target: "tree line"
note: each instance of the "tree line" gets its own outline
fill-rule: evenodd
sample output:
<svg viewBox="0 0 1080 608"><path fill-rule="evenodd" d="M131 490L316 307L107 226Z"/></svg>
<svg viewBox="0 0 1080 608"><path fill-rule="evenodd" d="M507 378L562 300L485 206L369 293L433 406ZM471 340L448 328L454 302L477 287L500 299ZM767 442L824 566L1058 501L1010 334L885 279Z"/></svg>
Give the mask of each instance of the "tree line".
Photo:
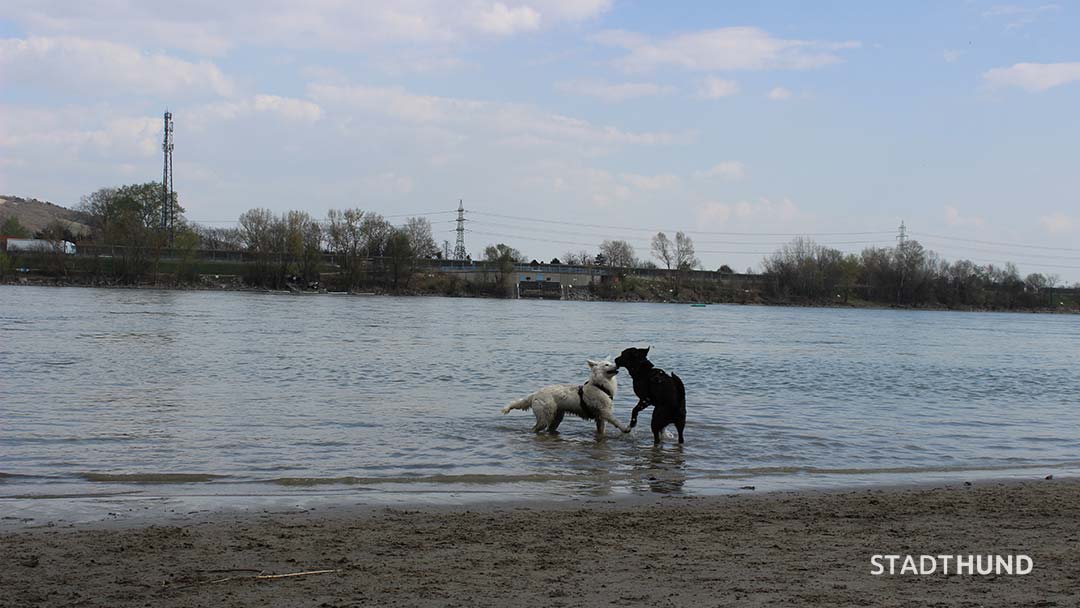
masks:
<svg viewBox="0 0 1080 608"><path fill-rule="evenodd" d="M132 284L160 274L164 256L169 259L169 269L180 282L198 278L200 250L231 251L243 255L242 278L251 285L273 288L289 286L312 287L330 279L336 288L350 290L377 285L393 290L406 289L419 267L448 255L449 245L437 246L429 219L413 216L396 226L377 213L357 208L329 210L324 220L295 209L280 214L260 207L241 213L234 227L215 227L188 222L179 205L173 241L160 229L161 183L152 182L101 189L82 198L78 207L92 233L78 242L98 246L89 272ZM1054 306L1050 298L1060 282L1058 275L1034 273L1022 277L1014 264L980 265L968 260L949 262L910 239L892 247L868 247L860 253L847 253L798 237L762 260L763 296L774 302L811 303L863 301L884 304L1011 309ZM650 239L650 259L641 259L626 240L603 240L594 255L586 250L568 251L551 263L603 267L620 280L628 282L636 270L666 269L667 288L677 299L691 271L703 269L691 238L681 231L672 238L660 231ZM513 267L529 259L518 249L500 242L486 247L480 260L490 271L491 281L474 292L505 296L513 293ZM44 264L51 273L65 274L68 262L59 251ZM35 237L74 240L59 223ZM3 233L18 236L26 232L9 219ZM12 271L10 258L0 258L0 276ZM733 271L725 264L717 270L722 275Z"/></svg>
<svg viewBox="0 0 1080 608"><path fill-rule="evenodd" d="M239 216L235 227L218 227L189 222L179 204L172 243L160 228L161 186L157 181L102 189L83 197L76 209L84 214L92 233L80 242L96 246L96 252L107 251L108 263L98 260L91 272L107 275L120 282L137 283L160 271L163 254L174 259L177 279L195 279L198 250L230 251L244 253L244 279L248 284L276 289L290 285L313 286L326 275L328 255L338 288L355 289L375 284L398 290L405 286L422 261L443 258L450 247L438 248L429 219L413 216L397 227L380 214L358 208L329 210L324 221L304 211L292 210L279 214L264 208L250 209ZM604 240L595 254L566 252L561 263L607 267L623 276L633 268L659 268L655 262L639 259L633 247L623 240ZM652 238L651 254L672 273L673 288L677 291L686 272L700 267L691 238L679 231L672 240L662 231ZM486 246L480 261L493 270L492 293L512 293L513 265L526 262L528 258L514 247L501 243Z"/></svg>
<svg viewBox="0 0 1080 608"><path fill-rule="evenodd" d="M907 240L894 247L868 247L858 254L847 254L805 238L796 238L763 260L768 295L778 300L800 302L847 302L854 298L869 302L910 306L935 306L1004 309L1054 307L1053 294L1060 281L1058 275L1037 273L1022 276L1014 263L979 265L969 260L947 261L915 240Z"/></svg>
<svg viewBox="0 0 1080 608"><path fill-rule="evenodd" d="M430 221L424 217L411 217L396 226L380 214L358 208L329 210L325 220L316 218L306 211L294 210L278 213L261 207L241 213L234 227L218 227L189 222L179 204L172 243L160 228L161 183L150 182L99 190L82 198L76 209L84 214L92 232L80 243L94 246L96 263L91 271L125 283L138 283L158 274L164 256L172 258L178 280L194 280L200 249L243 253L243 280L250 285L272 288L291 286L314 287L329 275L338 289L354 289L376 285L395 290L407 287L410 278L425 260L440 259L444 254L434 239ZM487 247L484 260L507 272L506 266L525 261L520 251L501 243Z"/></svg>

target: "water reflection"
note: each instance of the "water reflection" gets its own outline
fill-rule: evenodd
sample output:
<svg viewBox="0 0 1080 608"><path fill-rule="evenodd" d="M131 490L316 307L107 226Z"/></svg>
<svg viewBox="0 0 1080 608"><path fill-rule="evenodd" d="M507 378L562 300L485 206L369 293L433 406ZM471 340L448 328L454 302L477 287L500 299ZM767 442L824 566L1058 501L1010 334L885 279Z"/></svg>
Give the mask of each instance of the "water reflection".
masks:
<svg viewBox="0 0 1080 608"><path fill-rule="evenodd" d="M637 492L651 492L665 494L675 494L682 493L687 480L685 446L680 444L670 445L661 444L652 446L641 451L638 460L633 466L633 472L630 478L630 487Z"/></svg>

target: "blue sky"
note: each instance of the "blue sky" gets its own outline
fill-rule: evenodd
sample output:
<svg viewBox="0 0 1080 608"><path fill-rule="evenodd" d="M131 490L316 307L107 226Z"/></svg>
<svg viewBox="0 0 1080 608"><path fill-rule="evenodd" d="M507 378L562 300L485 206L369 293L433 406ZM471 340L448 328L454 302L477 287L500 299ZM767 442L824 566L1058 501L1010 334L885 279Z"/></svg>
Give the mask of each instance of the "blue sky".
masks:
<svg viewBox="0 0 1080 608"><path fill-rule="evenodd" d="M892 243L901 219L919 240L948 259L968 258L983 263L1017 262L1021 271L1051 273L1080 282L1080 119L1080 6L1064 2L867 2L670 3L585 0L338 2L61 2L12 0L0 14L0 193L36 197L67 205L102 186L160 179L161 114L166 105L175 113L175 182L190 219L227 224L248 208L303 209L320 218L331 208L358 207L392 216L452 210L460 197L470 211L469 250L503 239L536 259L590 249L606 238L625 238L646 258L648 237L658 229L691 231L705 266L758 267L763 254L799 233L848 251ZM439 239L453 239L451 213L431 215Z"/></svg>

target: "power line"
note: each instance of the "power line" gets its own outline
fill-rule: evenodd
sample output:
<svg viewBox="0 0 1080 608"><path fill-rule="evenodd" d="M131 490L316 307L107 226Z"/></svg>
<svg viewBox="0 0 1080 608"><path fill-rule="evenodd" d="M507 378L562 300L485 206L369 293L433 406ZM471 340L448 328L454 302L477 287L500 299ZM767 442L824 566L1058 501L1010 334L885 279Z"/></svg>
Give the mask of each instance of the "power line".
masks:
<svg viewBox="0 0 1080 608"><path fill-rule="evenodd" d="M464 221L493 228L535 233L531 235L512 232L491 232L468 229L458 233L463 239L463 233L468 232L503 239L514 239L595 248L597 243L551 238L551 235L565 235L591 238L610 237L633 242L647 248L653 234L660 231L674 232L678 230L587 223L520 216L486 211L464 210L462 205L460 210L442 210L384 215L386 219L406 217L433 216L459 213L511 220L512 224L465 218L430 221L434 225L459 223L463 227ZM1080 253L1080 248L1044 246L948 236L908 230L903 225L901 231L904 237L921 237L929 240L932 246L1011 256L1014 252L958 244L953 242L973 243L1007 248ZM689 234L747 237L788 237L897 235L895 231L842 231L787 233L772 232L681 230ZM736 246L780 247L785 244L769 240L698 240L696 244ZM1019 258L1011 261L989 260L978 260L985 264L1021 263L1026 265L1049 268L1076 269L1080 267ZM776 251L708 250L698 249L699 254L748 255L769 255ZM824 246L886 244L884 239L871 240L847 240L819 243ZM1019 256L1057 261L1080 260L1080 257L1015 252ZM562 227L572 227L642 233L637 235L619 234L599 234L583 231L568 230ZM237 224L240 220L189 220L199 224ZM316 218L317 223L329 223L328 218ZM527 224L543 224L549 227L541 227Z"/></svg>
<svg viewBox="0 0 1080 608"><path fill-rule="evenodd" d="M589 243L578 241L572 241L549 238L545 236L532 236L504 233L496 233L469 229L465 232L494 237L501 239L514 239L530 241L587 247L595 247L596 243ZM704 250L695 248L695 254L702 254L741 255L772 255L777 250L763 251L721 250Z"/></svg>
<svg viewBox="0 0 1080 608"><path fill-rule="evenodd" d="M413 213L408 213L388 215L382 216L385 218L408 217L425 216L456 213L456 210L443 210L441 211L437 211Z"/></svg>
<svg viewBox="0 0 1080 608"><path fill-rule="evenodd" d="M470 220L470 224L503 229L526 231L533 233L539 233L572 236L581 236L593 238L608 237L615 240L622 240L635 243L642 243L645 248L651 244L651 236L629 236L618 234L600 234L593 232L574 231L556 227L538 227L507 224L482 220ZM787 243L777 241L774 237L769 240L757 240L753 241L739 240L711 240L695 239L694 244L717 245L779 246ZM873 240L829 241L824 245L877 244L885 244L885 239Z"/></svg>
<svg viewBox="0 0 1080 608"><path fill-rule="evenodd" d="M1005 255L1018 255L1033 258L1039 258L1055 260L1080 260L1080 256L1068 256L1045 254L1026 252L1016 252L1004 251L1000 249L989 248L967 245L949 243L943 239L939 239L932 237L926 241L931 244L938 243L942 246L957 249L976 251L986 253Z"/></svg>
<svg viewBox="0 0 1080 608"><path fill-rule="evenodd" d="M955 237L920 232L916 232L912 235L919 235L926 237L948 240L968 242L983 244L1022 248L1041 249L1045 250L1060 251L1080 252L1080 248L1055 247L1012 243Z"/></svg>
<svg viewBox="0 0 1080 608"><path fill-rule="evenodd" d="M1075 270L1080 270L1080 266L1074 266L1015 259L1013 260L991 260L983 258L976 258L978 259L968 260L979 265L994 265L1021 264L1028 267L1064 269ZM968 259L959 256L962 259Z"/></svg>
<svg viewBox="0 0 1080 608"><path fill-rule="evenodd" d="M893 234L893 231L820 232L804 232L784 233L762 232L715 231L644 228L552 220L525 217L481 211L470 211L471 214L483 215L508 219L549 224L564 225L604 229L644 232L655 232L659 231L672 232L682 232L692 234L706 234L740 236L832 236L855 235L870 235Z"/></svg>
<svg viewBox="0 0 1080 608"><path fill-rule="evenodd" d="M239 223L239 219L229 220L200 220L192 219L188 222L199 224L235 224ZM392 218L425 216L430 215L434 215L438 213L447 213L445 212L433 212L431 213L422 213L400 214L388 215L380 216L385 219ZM449 219L451 220L440 220L430 221L431 224L453 223L457 220ZM329 223L329 218L312 218L312 220L321 223Z"/></svg>

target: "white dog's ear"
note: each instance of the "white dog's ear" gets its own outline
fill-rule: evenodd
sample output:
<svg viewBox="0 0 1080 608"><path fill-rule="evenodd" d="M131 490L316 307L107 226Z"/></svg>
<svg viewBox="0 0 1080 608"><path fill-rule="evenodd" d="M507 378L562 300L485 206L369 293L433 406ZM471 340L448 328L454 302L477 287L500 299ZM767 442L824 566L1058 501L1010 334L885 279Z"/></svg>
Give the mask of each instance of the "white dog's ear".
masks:
<svg viewBox="0 0 1080 608"><path fill-rule="evenodd" d="M597 364L597 362L593 360L589 359L587 359L587 365L591 368L596 366Z"/></svg>

